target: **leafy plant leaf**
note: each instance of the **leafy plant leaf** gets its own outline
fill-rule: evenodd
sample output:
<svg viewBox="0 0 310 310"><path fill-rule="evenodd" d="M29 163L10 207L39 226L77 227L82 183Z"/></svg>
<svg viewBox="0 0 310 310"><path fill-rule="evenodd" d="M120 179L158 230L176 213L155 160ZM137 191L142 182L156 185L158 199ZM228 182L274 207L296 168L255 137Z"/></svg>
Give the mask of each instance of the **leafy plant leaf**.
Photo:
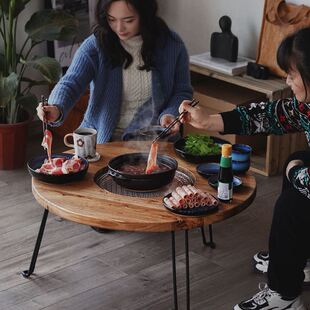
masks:
<svg viewBox="0 0 310 310"><path fill-rule="evenodd" d="M17 74L13 72L9 76L5 77L4 78L1 74L0 77L0 107L5 108L7 105L12 104L12 100L15 99L17 93L18 85L18 78Z"/></svg>
<svg viewBox="0 0 310 310"><path fill-rule="evenodd" d="M32 67L38 70L46 80L50 83L55 83L60 79L62 72L61 66L60 65L58 61L53 58L49 57L42 57L40 58L36 58L33 60L26 62L27 65Z"/></svg>
<svg viewBox="0 0 310 310"><path fill-rule="evenodd" d="M13 16L14 18L19 15L20 12L24 10L26 4L32 0L15 0L15 11L14 9ZM7 16L9 13L9 7L12 0L1 0L1 9Z"/></svg>
<svg viewBox="0 0 310 310"><path fill-rule="evenodd" d="M17 100L17 102L18 106L25 110L30 114L28 115L32 115L36 114L36 108L38 104L38 100L36 96L35 95L31 93L27 93L26 95L18 97Z"/></svg>
<svg viewBox="0 0 310 310"><path fill-rule="evenodd" d="M3 53L0 53L0 73L3 73L4 72L5 64L5 58Z"/></svg>
<svg viewBox="0 0 310 310"><path fill-rule="evenodd" d="M25 26L25 30L32 40L38 42L45 40L53 41L54 40L67 41L71 41L76 36L78 28L78 20L71 15L64 11L56 10L43 10L33 14L30 19Z"/></svg>

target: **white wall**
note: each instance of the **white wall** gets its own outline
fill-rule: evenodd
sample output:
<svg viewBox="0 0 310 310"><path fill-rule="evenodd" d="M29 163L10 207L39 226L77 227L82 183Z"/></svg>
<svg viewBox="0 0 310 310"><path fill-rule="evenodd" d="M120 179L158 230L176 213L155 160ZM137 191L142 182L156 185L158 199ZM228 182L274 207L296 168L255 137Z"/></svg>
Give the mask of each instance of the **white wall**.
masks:
<svg viewBox="0 0 310 310"><path fill-rule="evenodd" d="M219 18L224 15L228 15L232 20L232 32L239 38L239 55L249 57L255 59L259 37L264 5L264 0L158 0L160 14L172 29L179 33L184 40L190 54L197 54L209 50L210 44L210 37L212 33L220 31L218 23ZM310 6L310 0L290 0L289 3L304 4Z"/></svg>

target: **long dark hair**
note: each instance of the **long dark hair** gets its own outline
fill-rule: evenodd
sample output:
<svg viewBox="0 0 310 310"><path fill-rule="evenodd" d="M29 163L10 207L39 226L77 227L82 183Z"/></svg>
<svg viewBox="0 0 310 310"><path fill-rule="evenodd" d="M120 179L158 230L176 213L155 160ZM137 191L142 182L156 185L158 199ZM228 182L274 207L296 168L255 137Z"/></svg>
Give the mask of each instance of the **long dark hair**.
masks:
<svg viewBox="0 0 310 310"><path fill-rule="evenodd" d="M117 35L112 30L109 25L107 18L107 13L112 3L118 1L123 1L132 6L137 12L140 18L140 32L143 42L141 50L141 53L144 65L139 68L141 70L145 70L149 71L154 66L153 61L153 54L156 44L164 44L165 40L170 32L168 27L164 21L159 17L157 16L158 6L156 0L99 0L97 5L96 12L97 24L94 30L94 33L100 45L113 67L124 65L125 70L131 64L133 60L131 55L123 48Z"/></svg>
<svg viewBox="0 0 310 310"><path fill-rule="evenodd" d="M301 76L305 90L307 99L307 89L310 85L310 26L299 30L285 38L281 43L278 49L277 54L277 61L281 69L287 73L295 67L299 72Z"/></svg>

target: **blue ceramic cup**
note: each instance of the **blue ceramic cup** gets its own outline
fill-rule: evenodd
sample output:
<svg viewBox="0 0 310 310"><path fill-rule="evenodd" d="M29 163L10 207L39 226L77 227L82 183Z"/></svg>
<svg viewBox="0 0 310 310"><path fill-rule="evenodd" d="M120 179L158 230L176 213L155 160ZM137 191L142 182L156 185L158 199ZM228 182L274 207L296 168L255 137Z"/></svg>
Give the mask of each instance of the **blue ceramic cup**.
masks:
<svg viewBox="0 0 310 310"><path fill-rule="evenodd" d="M246 172L249 169L250 165L250 159L252 150L251 146L244 144L233 144L232 147L232 167L234 172L238 173L242 173Z"/></svg>
<svg viewBox="0 0 310 310"><path fill-rule="evenodd" d="M250 160L252 150L251 146L244 144L233 144L232 147L232 161L244 162Z"/></svg>
<svg viewBox="0 0 310 310"><path fill-rule="evenodd" d="M248 161L232 161L232 168L234 173L243 173L247 171L250 167L250 160L246 160Z"/></svg>

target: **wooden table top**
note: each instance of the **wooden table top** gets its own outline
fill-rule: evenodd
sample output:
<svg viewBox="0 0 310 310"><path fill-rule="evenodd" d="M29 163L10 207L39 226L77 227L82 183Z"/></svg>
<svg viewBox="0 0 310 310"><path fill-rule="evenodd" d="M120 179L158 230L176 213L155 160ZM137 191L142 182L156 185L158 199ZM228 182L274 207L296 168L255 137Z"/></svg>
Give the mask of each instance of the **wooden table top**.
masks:
<svg viewBox="0 0 310 310"><path fill-rule="evenodd" d="M37 202L51 212L65 219L83 224L116 230L162 232L189 229L218 222L237 214L250 205L255 198L256 190L256 182L254 176L249 173L241 176L243 184L241 188L233 194L233 201L229 203L221 203L217 212L204 216L199 217L178 215L169 211L163 206L162 197L154 197L146 198L126 196L112 193L99 187L94 181L94 175L100 169L106 166L110 159L121 154L139 152L148 152L151 142L113 142L97 145L97 150L101 155L101 159L94 163L90 163L86 177L81 181L64 184L49 184L32 178L32 191ZM196 179L195 186L216 196L216 190L209 186L208 181L196 172L196 166L181 159L173 150L173 144L160 141L159 154L167 154L177 159L179 166L192 172Z"/></svg>

